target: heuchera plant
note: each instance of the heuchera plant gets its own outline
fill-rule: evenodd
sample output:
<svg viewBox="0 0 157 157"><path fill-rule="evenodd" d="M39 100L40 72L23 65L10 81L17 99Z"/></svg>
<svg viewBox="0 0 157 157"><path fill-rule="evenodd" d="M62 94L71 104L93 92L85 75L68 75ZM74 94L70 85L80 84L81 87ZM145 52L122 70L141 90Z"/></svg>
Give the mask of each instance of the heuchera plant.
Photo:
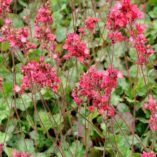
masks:
<svg viewBox="0 0 157 157"><path fill-rule="evenodd" d="M20 126L20 121L19 117L23 114L16 108L17 99L29 93L33 103L41 103L46 111L42 114L41 105L36 105L35 113L39 111L33 118L36 124L40 121L40 125L35 124L31 126L24 127L27 136L35 136L34 140L40 137L44 142L44 136L34 134L41 131L44 128L44 134L51 139L53 134L56 141L52 140L52 148L56 147L59 153L64 157L65 147L70 147L69 153L75 145L70 146L66 146L61 142L65 139L63 133L68 129L60 124L57 128L57 123L66 123L67 118L64 114L68 114L74 108L75 112L79 109L76 118L83 114L84 119L83 123L85 135L79 129L79 123L83 119L73 120L78 126L77 139L74 134L74 140L78 139L83 136L85 148L86 157L100 149L105 157L105 148L106 141L113 141L113 136L116 143L121 137L118 131L113 131L113 122L117 120L118 112L116 104L112 104L111 99L118 86L118 82L126 79L126 72L118 69L113 62L114 54L116 53L115 46L120 42L126 44L136 52L136 60L135 65L141 68L149 63L149 56L154 53L152 46L148 44L148 41L145 35L146 26L138 21L144 18L144 14L140 11L138 7L129 0L120 0L115 2L109 10L105 20L103 20L95 14L95 16L87 16L83 18L83 22L71 31L67 30L65 40L62 42L57 41L56 30L52 28L55 20L52 15L51 6L48 2L40 5L32 22L26 15L21 18L26 24L22 27L14 27L14 22L9 14L12 10L11 9L12 0L0 0L0 17L2 24L0 28L0 44L9 43L9 55L11 62L11 68L9 69L13 76L12 99L11 110L16 110L10 113L10 119L15 116L16 118L15 126ZM97 55L97 51L93 47L92 43L97 35L97 26L99 26L99 22L102 22L107 33L106 37L109 42L107 43L113 52L109 52L112 56L111 63L106 62L106 66L101 66L96 59ZM143 111L150 110L150 117L148 121L151 132L157 132L157 106L156 101L152 95L148 95L148 102L144 103ZM51 113L52 109L47 104L50 100L46 101L40 92L40 100L37 102L33 100L33 96L43 89L43 94L53 95L53 99L57 98L57 104L52 101L57 107L57 114ZM156 157L153 145L150 149L142 145L137 147L141 157ZM97 134L102 137L105 133L105 140L102 147L98 149L90 140L90 136ZM135 151L134 145L136 117L134 117L131 132L131 140L129 150L132 157ZM10 152L13 157L36 157L31 153L14 149ZM4 141L0 146L0 156L5 150L6 146L16 146L12 141L10 145ZM19 67L15 64L20 64L20 70L21 82L16 82L16 68ZM103 125L94 125L95 112L97 112L96 116L100 117L99 121L103 121ZM136 96L136 87L135 88L134 99L135 103L134 108L130 113L135 115L136 111L136 100L139 96ZM31 52L36 53L32 50L37 50L41 53L34 59L29 56ZM77 22L75 13L80 10L72 10L73 26ZM19 51L24 58L24 61L19 62L18 57ZM3 93L3 78L0 77L0 88ZM77 68L76 72L69 70L69 65ZM135 83L130 83L130 87L136 86L136 81L138 82L138 75ZM30 127L34 132L29 134L26 130ZM71 136L74 128L71 129L66 136ZM91 144L95 149L92 153L89 148ZM46 89L50 89L51 94L45 92ZM77 76L74 79L74 85L72 79L76 73ZM116 149L112 146L112 154ZM130 92L124 93L123 98ZM90 130L89 124L94 127ZM48 117L44 118L46 112ZM101 38L105 38L103 33ZM41 127L45 123L46 127ZM131 97L128 101L132 102ZM74 103L70 106L69 102ZM43 147L48 146L44 143ZM116 146L118 150L119 143ZM50 120L52 124L48 124ZM105 44L104 39L101 39ZM77 64L73 65L74 61ZM83 67L81 72L80 67ZM107 150L110 150L107 145ZM43 123L42 118L45 120ZM92 6L94 8L92 0ZM89 119L93 116L93 119ZM144 82L146 82L144 77ZM122 133L124 128L122 128Z"/></svg>
<svg viewBox="0 0 157 157"><path fill-rule="evenodd" d="M40 87L49 87L53 92L57 92L58 84L60 81L60 79L56 76L55 69L50 66L49 64L45 64L44 62L44 58L42 57L40 57L40 59L39 63L35 61L31 61L26 65L22 65L21 70L23 74L22 84L21 86L21 90L20 90L15 86L17 92L20 91L24 92L25 89L33 87L33 83L34 84Z"/></svg>
<svg viewBox="0 0 157 157"><path fill-rule="evenodd" d="M108 16L107 19L106 27L110 30L109 35L109 37L113 44L119 41L125 40L126 42L130 44L130 46L136 49L137 51L137 63L139 64L143 64L147 62L147 58L150 54L154 53L150 45L147 45L147 40L143 34L145 27L144 25L137 22L136 20L142 18L143 18L143 13L138 9L136 5L132 4L130 0L121 0L123 1L119 1L112 7ZM121 30L125 31L125 34L121 32Z"/></svg>
<svg viewBox="0 0 157 157"><path fill-rule="evenodd" d="M107 70L99 71L96 69L92 67L85 73L81 76L79 84L79 87L77 87L74 89L73 90L72 95L76 104L81 105L83 102L84 101L80 98L83 97L87 97L88 102L92 101L91 102L90 106L88 107L90 111L92 111L96 108L102 114L105 112L103 111L107 111L107 115L111 116L115 116L114 115L115 110L114 109L109 103L110 96L113 88L115 88L117 83L117 79L123 77L121 72L114 69L112 65L109 65L108 69Z"/></svg>

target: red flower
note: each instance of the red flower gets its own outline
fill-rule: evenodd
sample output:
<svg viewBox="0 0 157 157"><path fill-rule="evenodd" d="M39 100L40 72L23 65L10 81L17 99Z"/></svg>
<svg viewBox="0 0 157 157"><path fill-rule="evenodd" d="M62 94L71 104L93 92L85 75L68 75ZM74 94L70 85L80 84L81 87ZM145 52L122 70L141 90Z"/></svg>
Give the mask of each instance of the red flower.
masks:
<svg viewBox="0 0 157 157"><path fill-rule="evenodd" d="M94 28L96 23L98 23L98 18L94 17L89 17L85 19L85 25L88 30L93 30Z"/></svg>
<svg viewBox="0 0 157 157"><path fill-rule="evenodd" d="M111 8L110 12L107 18L107 27L112 30L115 30L121 28L125 28L127 24L134 22L135 20L142 17L143 16L142 12L140 12L136 5L132 4L131 4L130 0L122 0L121 2L117 2L113 8Z"/></svg>
<svg viewBox="0 0 157 157"><path fill-rule="evenodd" d="M27 64L22 66L22 72L24 76L22 80L22 87L21 87L23 91L27 88L29 88L33 85L31 84L35 84L41 87L49 87L54 92L56 92L58 88L58 84L60 81L60 80L56 75L54 68L50 68L52 67L48 64L46 64L44 63L44 59L42 56L40 59L40 62L32 61Z"/></svg>
<svg viewBox="0 0 157 157"><path fill-rule="evenodd" d="M74 56L78 58L80 62L83 62L89 55L89 49L87 47L85 42L80 39L79 35L78 35L75 33L68 33L67 36L67 38L63 47L64 49L68 51L68 52L65 56L64 54L64 59L67 59L73 56Z"/></svg>
<svg viewBox="0 0 157 157"><path fill-rule="evenodd" d="M153 151L151 152L146 152L144 151L141 156L142 157L156 157L156 155Z"/></svg>
<svg viewBox="0 0 157 157"><path fill-rule="evenodd" d="M14 157L34 157L34 155L29 154L31 153L25 152L18 152L17 150L13 150L12 154L13 156Z"/></svg>
<svg viewBox="0 0 157 157"><path fill-rule="evenodd" d="M157 132L157 107L156 100L153 100L155 99L151 96L149 96L148 101L148 102L144 104L144 108L150 111L151 113L149 121L149 125L152 130L156 130Z"/></svg>
<svg viewBox="0 0 157 157"><path fill-rule="evenodd" d="M79 85L78 87L73 89L72 96L76 104L80 105L83 103L84 97L88 99L89 104L88 109L89 107L89 111L93 111L95 108L98 109L99 113L102 114L106 111L108 116L113 116L115 112L114 108L110 105L109 104L110 95L113 88L115 88L117 83L117 79L122 76L119 71L115 70L112 65L110 65L107 70L99 71L94 68L90 68L87 72L82 75L80 79Z"/></svg>
<svg viewBox="0 0 157 157"><path fill-rule="evenodd" d="M109 32L108 36L109 38L112 42L113 43L118 42L123 40L124 38L121 32L116 31L114 32Z"/></svg>
<svg viewBox="0 0 157 157"><path fill-rule="evenodd" d="M33 43L30 43L28 39L29 35L28 29L27 27L19 28L13 28L9 25L11 25L11 20L7 19L5 20L5 24L1 29L2 34L1 41L1 42L6 41L8 41L10 44L11 48L19 48L26 53L27 52L31 49L37 48L35 47L37 46Z"/></svg>
<svg viewBox="0 0 157 157"><path fill-rule="evenodd" d="M53 21L53 19L51 15L51 12L48 6L47 5L43 5L41 8L40 7L36 16L36 22L47 23L52 23Z"/></svg>
<svg viewBox="0 0 157 157"><path fill-rule="evenodd" d="M12 0L0 0L0 16L3 12L4 13L9 11L9 8L12 2Z"/></svg>

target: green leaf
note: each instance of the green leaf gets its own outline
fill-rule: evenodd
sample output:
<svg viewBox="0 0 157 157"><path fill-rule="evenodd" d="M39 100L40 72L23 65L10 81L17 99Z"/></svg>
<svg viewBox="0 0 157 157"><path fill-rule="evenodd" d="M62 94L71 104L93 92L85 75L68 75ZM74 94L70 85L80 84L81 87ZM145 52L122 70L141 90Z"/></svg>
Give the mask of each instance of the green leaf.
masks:
<svg viewBox="0 0 157 157"><path fill-rule="evenodd" d="M133 65L132 67L131 65L130 72L130 76L134 78L136 77L137 73L137 65Z"/></svg>
<svg viewBox="0 0 157 157"><path fill-rule="evenodd" d="M1 51L5 51L9 50L10 46L8 42L1 42L0 45L0 49Z"/></svg>
<svg viewBox="0 0 157 157"><path fill-rule="evenodd" d="M136 89L138 97L139 96L144 96L146 94L147 90L145 85L144 80L143 78L139 78L138 83Z"/></svg>
<svg viewBox="0 0 157 157"><path fill-rule="evenodd" d="M24 139L23 137L19 137L21 138L17 139L16 144L16 148L18 151L22 151L32 153L36 152L35 151L34 144L32 140L28 139Z"/></svg>
<svg viewBox="0 0 157 157"><path fill-rule="evenodd" d="M56 12L54 12L53 15L53 24L56 29L58 26L61 27L60 25L63 17L61 13L58 11Z"/></svg>
<svg viewBox="0 0 157 157"><path fill-rule="evenodd" d="M12 95L12 82L4 82L3 84L3 88L5 93L7 96Z"/></svg>
<svg viewBox="0 0 157 157"><path fill-rule="evenodd" d="M77 142L78 143L74 142L67 148L67 143L65 144L64 142L63 146L63 150L65 155L65 157L73 157L71 156L79 157L83 157L85 155L85 151L81 142L80 144L80 141L77 141ZM62 157L62 156L59 151L57 154L57 157Z"/></svg>
<svg viewBox="0 0 157 157"><path fill-rule="evenodd" d="M78 141L77 143L73 142L70 148L70 149L73 155L74 153L76 157L81 157L85 155L85 153L82 143L81 143Z"/></svg>
<svg viewBox="0 0 157 157"><path fill-rule="evenodd" d="M5 133L0 131L0 143L4 143L4 140L6 142L10 140L8 139L10 139L12 135L10 134Z"/></svg>
<svg viewBox="0 0 157 157"><path fill-rule="evenodd" d="M105 123L101 123L101 129L102 129L104 134L106 134L106 132L107 128Z"/></svg>
<svg viewBox="0 0 157 157"><path fill-rule="evenodd" d="M111 103L112 104L116 106L122 101L122 98L118 95L115 94L115 92L112 92L111 97L111 101L110 99Z"/></svg>
<svg viewBox="0 0 157 157"><path fill-rule="evenodd" d="M13 26L17 28L24 27L23 21L21 20L19 16L17 16L17 17L13 19Z"/></svg>
<svg viewBox="0 0 157 157"><path fill-rule="evenodd" d="M130 47L129 54L130 58L135 61L137 60L137 53L135 49L131 48Z"/></svg>
<svg viewBox="0 0 157 157"><path fill-rule="evenodd" d="M10 112L9 113L9 109L5 100L0 99L0 124L2 124L2 121L8 117Z"/></svg>
<svg viewBox="0 0 157 157"><path fill-rule="evenodd" d="M119 103L117 106L117 110L121 112L129 112L130 111L128 106L127 105L123 103Z"/></svg>
<svg viewBox="0 0 157 157"><path fill-rule="evenodd" d="M18 0L19 4L24 7L27 7L27 3L25 2L23 1L25 0Z"/></svg>
<svg viewBox="0 0 157 157"><path fill-rule="evenodd" d="M48 156L44 153L36 153L36 157L50 157Z"/></svg>
<svg viewBox="0 0 157 157"><path fill-rule="evenodd" d="M109 141L104 144L104 146L105 150L110 152L114 153L113 149L115 148L119 148L118 149L118 152L117 149L116 149L117 153L113 155L115 156L118 157L126 156L124 157L130 157L130 153L131 153L129 146L129 144L127 140L127 136L123 137L125 136L120 135L116 135L116 136L112 134L109 134L108 137L107 141Z"/></svg>
<svg viewBox="0 0 157 157"><path fill-rule="evenodd" d="M157 16L157 7L153 7L155 8L153 10L149 12L149 14L152 18L156 18Z"/></svg>
<svg viewBox="0 0 157 157"><path fill-rule="evenodd" d="M136 134L134 136L134 145L139 144L140 144L141 141L139 136ZM126 137L127 140L130 145L132 144L132 141L133 135L130 135Z"/></svg>
<svg viewBox="0 0 157 157"><path fill-rule="evenodd" d="M32 139L36 141L37 146L41 149L45 146L50 147L50 146L52 143L51 139L45 137L45 136L41 131L35 132L37 131L33 131L29 133L29 134L31 138Z"/></svg>
<svg viewBox="0 0 157 157"><path fill-rule="evenodd" d="M94 110L94 111L90 113L89 112L88 119L91 121L99 115L98 111L95 109Z"/></svg>
<svg viewBox="0 0 157 157"><path fill-rule="evenodd" d="M140 117L135 119L141 121L139 122L146 123L147 125L148 121L148 120L144 118Z"/></svg>
<svg viewBox="0 0 157 157"><path fill-rule="evenodd" d="M128 81L127 83L126 78L120 78L122 79L118 79L118 84L123 90L127 90L129 86Z"/></svg>
<svg viewBox="0 0 157 157"><path fill-rule="evenodd" d="M63 121L63 117L58 113L58 114L51 115L50 113L43 110L40 110L39 113L40 118L44 126L45 127L42 126L44 131L47 131L51 128L58 128L59 130L59 126L60 128ZM40 123L39 119L38 120Z"/></svg>
<svg viewBox="0 0 157 157"><path fill-rule="evenodd" d="M64 39L65 41L67 29L64 27L60 27L62 26L58 27L57 26L56 37L58 42L62 42Z"/></svg>
<svg viewBox="0 0 157 157"><path fill-rule="evenodd" d="M22 94L19 99L18 97L16 100L16 107L22 111L24 111L29 108L32 104L31 95L27 94Z"/></svg>
<svg viewBox="0 0 157 157"><path fill-rule="evenodd" d="M13 148L7 147L5 145L4 150L8 157L12 157Z"/></svg>
<svg viewBox="0 0 157 157"><path fill-rule="evenodd" d="M133 153L133 157L141 157L141 154L139 153Z"/></svg>
<svg viewBox="0 0 157 157"><path fill-rule="evenodd" d="M156 5L156 0L150 0L147 2L151 5Z"/></svg>

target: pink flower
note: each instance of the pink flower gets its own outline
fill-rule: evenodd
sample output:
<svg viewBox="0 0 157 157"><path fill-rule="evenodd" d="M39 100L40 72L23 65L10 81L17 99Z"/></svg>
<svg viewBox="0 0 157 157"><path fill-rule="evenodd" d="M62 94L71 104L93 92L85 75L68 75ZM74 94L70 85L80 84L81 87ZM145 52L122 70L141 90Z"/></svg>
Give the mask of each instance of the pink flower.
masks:
<svg viewBox="0 0 157 157"><path fill-rule="evenodd" d="M85 42L83 41L81 41L80 37L75 33L68 33L67 36L67 38L64 45L63 44L63 49L67 50L68 52L65 56L64 54L64 59L67 59L73 56L77 57L81 63L82 62L89 56L89 49L87 47Z"/></svg>
<svg viewBox="0 0 157 157"><path fill-rule="evenodd" d="M1 29L2 37L1 36L3 42L4 41L8 41L10 43L10 47L13 48L19 48L26 53L31 49L36 47L37 46L33 43L30 43L28 39L29 35L28 29L27 27L19 28L12 28L11 25L11 21L8 20L10 19L5 19L7 20L5 24Z"/></svg>
<svg viewBox="0 0 157 157"><path fill-rule="evenodd" d="M16 150L13 150L12 155L15 157L21 157L21 153Z"/></svg>
<svg viewBox="0 0 157 157"><path fill-rule="evenodd" d="M4 144L2 143L0 143L0 154L2 152L4 148Z"/></svg>
<svg viewBox="0 0 157 157"><path fill-rule="evenodd" d="M83 102L83 101L85 97L88 101L89 106L88 107L89 111L93 111L95 108L98 109L99 113L102 114L106 111L108 116L114 116L115 112L114 108L110 105L109 104L109 100L112 89L116 87L118 76L120 72L118 70L114 69L112 65L110 65L107 70L99 71L94 68L91 67L86 73L83 73L80 79L79 86L73 89L72 94L74 101L77 105L81 105Z"/></svg>
<svg viewBox="0 0 157 157"><path fill-rule="evenodd" d="M25 21L27 20L27 16L22 16L22 20Z"/></svg>
<svg viewBox="0 0 157 157"><path fill-rule="evenodd" d="M144 35L145 34L135 34L133 35L132 36L132 41L131 46L135 48L136 49L138 53L138 57L137 62L139 64L143 64L147 62L147 58L150 54L154 53L154 52L151 47L151 46L146 45L147 43L147 41Z"/></svg>
<svg viewBox="0 0 157 157"><path fill-rule="evenodd" d="M121 32L116 31L114 32L109 32L108 36L109 38L112 42L113 43L119 42L123 40L124 38L122 34L121 33Z"/></svg>
<svg viewBox="0 0 157 157"><path fill-rule="evenodd" d="M78 30L78 32L84 35L85 35L85 33L84 28L81 28L81 26Z"/></svg>
<svg viewBox="0 0 157 157"><path fill-rule="evenodd" d="M40 25L36 24L35 29L34 39L35 38L39 40L38 41L40 42L42 48L47 50L50 51L54 50L55 48L54 42L56 38L54 34L51 32L50 28L47 27L47 28L39 26Z"/></svg>
<svg viewBox="0 0 157 157"><path fill-rule="evenodd" d="M151 129L152 130L157 131L157 114L153 114L152 116L151 114L149 121L148 122Z"/></svg>
<svg viewBox="0 0 157 157"><path fill-rule="evenodd" d="M26 65L22 65L22 72L24 76L22 80L22 84L21 88L23 92L26 88L31 88L33 84L35 84L41 87L50 87L53 92L57 92L58 86L59 81L60 83L60 79L56 76L55 69L50 66L49 64L45 64L44 62L44 58L42 57L41 56L40 61L41 62L31 61Z"/></svg>
<svg viewBox="0 0 157 157"><path fill-rule="evenodd" d="M151 113L150 118L148 122L150 127L152 130L156 130L157 132L157 105L156 100L153 100L155 99L151 96L148 97L148 102L146 103L144 103L144 108L150 111Z"/></svg>
<svg viewBox="0 0 157 157"><path fill-rule="evenodd" d="M47 23L51 24L53 21L53 19L51 15L51 12L48 6L47 5L43 5L41 8L40 7L36 16L36 22Z"/></svg>
<svg viewBox="0 0 157 157"><path fill-rule="evenodd" d="M4 23L5 21L5 25L11 25L12 21L13 20L7 19L5 19Z"/></svg>
<svg viewBox="0 0 157 157"><path fill-rule="evenodd" d="M151 152L146 152L144 150L141 156L142 157L156 157L156 155L153 151Z"/></svg>
<svg viewBox="0 0 157 157"><path fill-rule="evenodd" d="M89 106L88 109L91 113L95 108L94 106Z"/></svg>
<svg viewBox="0 0 157 157"><path fill-rule="evenodd" d="M135 23L137 19L144 17L141 11L140 12L136 5L132 4L130 0L120 0L122 1L118 1L111 9L107 18L107 22L106 25L107 27L110 31L108 35L113 44L115 43L123 40L127 42L131 45L130 46L136 49L138 54L136 63L139 64L143 64L147 63L147 59L150 55L154 53L153 48L152 50L151 46L147 45L147 41L143 33L145 28L145 25L143 24ZM123 36L122 34L121 31L125 32Z"/></svg>
<svg viewBox="0 0 157 157"><path fill-rule="evenodd" d="M77 88L74 88L72 92L72 96L74 100L74 101L77 105L81 105L83 101L79 98L78 93L79 92Z"/></svg>
<svg viewBox="0 0 157 157"><path fill-rule="evenodd" d="M109 14L107 18L107 28L109 28L111 30L115 30L120 28L124 28L130 23L134 22L136 19L141 18L142 18L142 12L140 12L136 5L132 4L131 4L130 0L123 0L121 1L116 3L114 7L112 7Z"/></svg>
<svg viewBox="0 0 157 157"><path fill-rule="evenodd" d="M30 154L26 152L21 152L21 157L30 157Z"/></svg>
<svg viewBox="0 0 157 157"><path fill-rule="evenodd" d="M2 6L6 7L10 5L12 2L12 0L2 0Z"/></svg>
<svg viewBox="0 0 157 157"><path fill-rule="evenodd" d="M17 150L13 150L12 155L15 157L34 157L34 156L27 152L18 152Z"/></svg>
<svg viewBox="0 0 157 157"><path fill-rule="evenodd" d="M52 32L50 26L52 24L53 20L52 14L51 13L50 8L47 4L43 4L45 5L42 5L40 9L38 11L36 16L35 25L35 31L34 38L38 39L38 41L43 49L45 49L51 53L55 50L55 41L56 37L55 36Z"/></svg>
<svg viewBox="0 0 157 157"><path fill-rule="evenodd" d="M94 17L87 17L85 20L85 25L88 30L93 30L95 26L96 23L98 23L98 18Z"/></svg>
<svg viewBox="0 0 157 157"><path fill-rule="evenodd" d="M138 34L142 34L144 32L145 26L144 24L140 24L138 22L135 26L138 33Z"/></svg>
<svg viewBox="0 0 157 157"><path fill-rule="evenodd" d="M113 117L115 114L115 108L111 106L108 106L107 113L108 116Z"/></svg>
<svg viewBox="0 0 157 157"><path fill-rule="evenodd" d="M17 85L14 85L13 91L16 93L19 93L21 91L21 87Z"/></svg>
<svg viewBox="0 0 157 157"><path fill-rule="evenodd" d="M119 71L117 75L118 78L123 78L123 72Z"/></svg>
<svg viewBox="0 0 157 157"><path fill-rule="evenodd" d="M1 0L0 3L0 16L3 12L4 13L9 11L9 8L12 2L12 0Z"/></svg>

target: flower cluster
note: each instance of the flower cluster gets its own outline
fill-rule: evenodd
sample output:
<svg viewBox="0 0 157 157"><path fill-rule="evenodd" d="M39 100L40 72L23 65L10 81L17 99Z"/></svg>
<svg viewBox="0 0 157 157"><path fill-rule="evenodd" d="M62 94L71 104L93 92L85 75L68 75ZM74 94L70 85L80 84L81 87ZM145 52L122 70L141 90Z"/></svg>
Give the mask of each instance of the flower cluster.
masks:
<svg viewBox="0 0 157 157"><path fill-rule="evenodd" d="M118 1L113 8L111 8L110 12L107 19L107 28L109 28L111 30L118 30L120 28L126 28L127 25L133 22L137 19L142 17L143 16L142 12L140 12L136 5L133 4L132 5L130 0L124 0L120 1L122 2Z"/></svg>
<svg viewBox="0 0 157 157"><path fill-rule="evenodd" d="M122 39L127 39L125 38L124 38L121 32L120 32L122 28L128 30L131 24L131 26L132 26L135 20L142 17L142 12L139 11L136 5L132 4L131 4L130 0L120 0L122 1L118 1L111 9L107 18L107 22L106 25L109 30L110 30L109 37L113 44L114 43L120 41L122 41Z"/></svg>
<svg viewBox="0 0 157 157"><path fill-rule="evenodd" d="M116 87L117 81L117 79L123 77L122 73L119 71L115 69L114 69L112 65L110 65L107 70L99 71L92 67L85 73L84 73L80 79L79 85L80 86L73 89L72 96L76 104L81 105L83 101L82 97L86 97L89 103L89 110L91 111L96 108L98 109L98 110L101 114L105 112L103 111L107 111L107 113L109 116L113 116L114 114L114 108L110 105L109 104L110 95L112 91L112 89Z"/></svg>
<svg viewBox="0 0 157 157"><path fill-rule="evenodd" d="M2 143L0 143L0 154L2 152L4 148L4 144Z"/></svg>
<svg viewBox="0 0 157 157"><path fill-rule="evenodd" d="M78 32L82 34L83 35L85 35L86 34L84 29L85 28L81 27L79 29L78 27Z"/></svg>
<svg viewBox="0 0 157 157"><path fill-rule="evenodd" d="M41 27L36 25L35 28L35 33L34 37L38 39L38 42L39 40L43 49L47 49L50 50L50 51L55 49L55 47L54 42L56 38L54 34L52 34L50 29L48 28Z"/></svg>
<svg viewBox="0 0 157 157"><path fill-rule="evenodd" d="M149 96L148 101L148 102L144 104L144 108L149 110L151 113L149 121L149 125L151 129L152 130L153 130L157 131L157 107L156 100L153 100L155 99L151 96Z"/></svg>
<svg viewBox="0 0 157 157"><path fill-rule="evenodd" d="M113 31L109 32L108 36L110 40L111 40L114 45L115 42L119 42L123 40L124 38L121 32L118 31L112 32Z"/></svg>
<svg viewBox="0 0 157 157"><path fill-rule="evenodd" d="M88 30L93 30L95 26L96 23L98 23L98 18L93 17L89 17L85 19L85 25Z"/></svg>
<svg viewBox="0 0 157 157"><path fill-rule="evenodd" d="M36 22L46 23L44 24L48 23L51 24L53 22L53 18L52 18L50 9L49 9L48 5L44 4L46 5L44 5L40 8L39 9L36 16Z"/></svg>
<svg viewBox="0 0 157 157"><path fill-rule="evenodd" d="M68 52L65 56L64 54L64 59L67 59L73 56L74 56L78 58L80 62L83 62L89 55L89 49L87 47L85 42L80 39L79 35L78 35L75 33L68 33L67 36L67 38L63 47L64 49L68 51Z"/></svg>
<svg viewBox="0 0 157 157"><path fill-rule="evenodd" d="M147 62L147 56L148 56L154 53L154 52L150 45L147 45L147 40L144 35L143 33L144 29L144 25L142 24L136 24L136 32L138 33L133 33L132 31L132 36L130 38L131 46L135 48L137 50L138 54L137 58L138 57L137 63L139 64L142 64Z"/></svg>
<svg viewBox="0 0 157 157"><path fill-rule="evenodd" d="M142 157L156 157L156 154L153 152L146 152L144 151L141 156Z"/></svg>
<svg viewBox="0 0 157 157"><path fill-rule="evenodd" d="M55 49L55 45L54 42L56 38L54 34L51 32L50 25L51 25L53 21L53 17L51 16L51 12L49 6L45 4L39 8L38 12L35 19L35 31L34 38L38 39L39 43L40 43L42 48L47 50L51 52L52 51Z"/></svg>
<svg viewBox="0 0 157 157"><path fill-rule="evenodd" d="M3 77L0 76L0 90L2 87L3 81Z"/></svg>
<svg viewBox="0 0 157 157"><path fill-rule="evenodd" d="M0 0L0 16L4 13L8 11L9 11L9 6L11 5L12 1L13 0Z"/></svg>
<svg viewBox="0 0 157 157"><path fill-rule="evenodd" d="M21 92L22 90L23 92L26 88L30 88L33 84L35 84L41 87L47 87L51 88L53 92L56 92L58 88L58 84L60 81L60 79L56 76L55 69L50 66L49 64L45 64L44 62L44 58L42 57L41 57L39 62L33 61L29 62L27 65L23 65L22 68L22 72L24 76L22 80ZM18 91L20 91L19 89Z"/></svg>
<svg viewBox="0 0 157 157"><path fill-rule="evenodd" d="M31 49L36 48L36 46L33 42L32 44L28 39L29 35L28 29L27 27L19 28L12 28L11 25L12 21L8 19L6 19L5 22L5 24L1 29L2 36L0 38L0 42L2 42L6 41L10 43L11 48L18 48L25 52L28 52L30 48Z"/></svg>
<svg viewBox="0 0 157 157"><path fill-rule="evenodd" d="M29 154L31 153L25 152L18 152L17 150L13 150L12 154L13 156L14 157L34 157L34 155Z"/></svg>
<svg viewBox="0 0 157 157"><path fill-rule="evenodd" d="M137 63L139 64L143 64L147 62L147 58L150 54L154 53L150 45L147 45L147 41L143 33L145 28L146 27L142 24L136 23L136 20L143 17L143 15L141 11L140 12L136 5L132 4L130 0L121 0L123 1L118 1L113 8L111 8L110 12L107 18L107 23L106 25L109 30L110 30L109 35L108 35L113 44L120 41L124 40L128 42L131 46L137 50ZM126 32L122 34L121 30L123 29Z"/></svg>

